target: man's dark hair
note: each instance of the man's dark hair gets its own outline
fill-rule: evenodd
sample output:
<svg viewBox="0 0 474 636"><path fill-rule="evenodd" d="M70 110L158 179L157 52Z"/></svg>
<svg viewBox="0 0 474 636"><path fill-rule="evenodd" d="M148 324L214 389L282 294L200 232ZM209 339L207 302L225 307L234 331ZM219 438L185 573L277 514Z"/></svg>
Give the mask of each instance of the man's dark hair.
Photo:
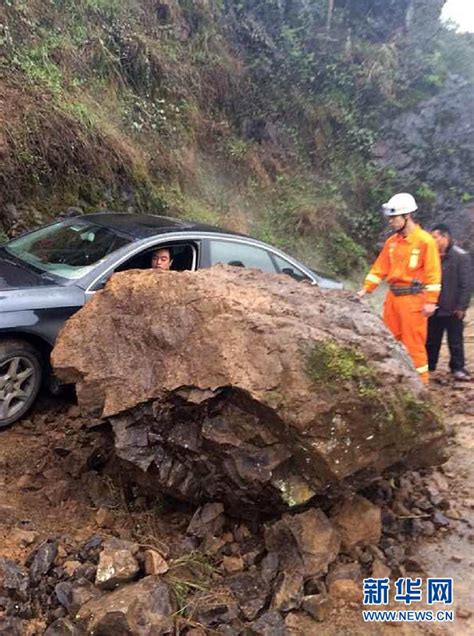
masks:
<svg viewBox="0 0 474 636"><path fill-rule="evenodd" d="M451 232L449 226L443 223L439 223L432 227L431 232L437 231L441 233L442 235L446 236L451 237Z"/></svg>

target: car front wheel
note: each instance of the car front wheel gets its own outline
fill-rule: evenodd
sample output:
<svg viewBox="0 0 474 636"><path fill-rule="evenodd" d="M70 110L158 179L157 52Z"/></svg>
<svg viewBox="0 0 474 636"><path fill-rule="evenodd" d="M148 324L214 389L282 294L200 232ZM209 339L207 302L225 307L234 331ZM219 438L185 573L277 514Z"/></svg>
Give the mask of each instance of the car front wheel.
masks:
<svg viewBox="0 0 474 636"><path fill-rule="evenodd" d="M36 399L42 380L42 371L40 354L34 347L25 341L17 340L5 340L0 342L0 428L9 425L21 418L30 408Z"/></svg>

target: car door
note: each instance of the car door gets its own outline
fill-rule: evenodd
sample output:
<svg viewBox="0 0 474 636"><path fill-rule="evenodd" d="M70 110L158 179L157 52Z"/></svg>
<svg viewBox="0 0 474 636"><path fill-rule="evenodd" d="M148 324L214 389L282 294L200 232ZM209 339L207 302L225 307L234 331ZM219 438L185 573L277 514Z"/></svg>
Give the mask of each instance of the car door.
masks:
<svg viewBox="0 0 474 636"><path fill-rule="evenodd" d="M135 269L151 269L152 253L159 249L170 249L173 261L171 269L175 271L181 271L188 270L193 271L198 268L201 257L201 241L192 239L190 240L167 240L162 238L153 242L148 242L140 247L125 255L122 255L120 259L112 264L90 283L85 293L89 297L102 288L113 273Z"/></svg>
<svg viewBox="0 0 474 636"><path fill-rule="evenodd" d="M205 248L206 262L206 266L212 266L219 263L239 267L253 268L270 273L277 273L277 269L269 251L262 247L244 241L239 239L218 237L218 238L207 239Z"/></svg>

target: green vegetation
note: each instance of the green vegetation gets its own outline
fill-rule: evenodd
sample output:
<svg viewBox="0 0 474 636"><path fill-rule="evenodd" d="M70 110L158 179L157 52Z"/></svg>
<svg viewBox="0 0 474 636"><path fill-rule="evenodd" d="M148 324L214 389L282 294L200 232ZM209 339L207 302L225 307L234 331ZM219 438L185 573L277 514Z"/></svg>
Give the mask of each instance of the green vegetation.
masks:
<svg viewBox="0 0 474 636"><path fill-rule="evenodd" d="M66 205L80 205L85 211L102 206L178 214L250 232L341 276L357 276L372 250L381 225L380 202L401 185L398 175L371 162L371 150L383 120L440 90L450 72L472 79L473 38L439 28L437 10L427 11L415 0L409 29L405 9L395 0L336 3L327 29L328 1L220 0L196 3L189 0L173 0L155 4L137 0L9 0L0 7L0 85L6 121L0 136L5 152L0 183L0 197L20 207L34 207L46 217L53 216ZM426 206L432 205L434 194L428 183L414 183L413 188ZM469 193L458 193L464 202Z"/></svg>
<svg viewBox="0 0 474 636"><path fill-rule="evenodd" d="M169 570L165 576L166 580L170 587L175 597L177 605L177 613L181 614L194 603L200 599L199 595L208 592L212 582L213 577L216 573L216 569L202 552L190 552L170 561L169 566ZM193 600L193 594L197 596ZM191 614L188 610L187 615Z"/></svg>
<svg viewBox="0 0 474 636"><path fill-rule="evenodd" d="M436 199L436 195L433 191L426 183L422 183L416 191L415 195L419 204L419 205L429 207Z"/></svg>

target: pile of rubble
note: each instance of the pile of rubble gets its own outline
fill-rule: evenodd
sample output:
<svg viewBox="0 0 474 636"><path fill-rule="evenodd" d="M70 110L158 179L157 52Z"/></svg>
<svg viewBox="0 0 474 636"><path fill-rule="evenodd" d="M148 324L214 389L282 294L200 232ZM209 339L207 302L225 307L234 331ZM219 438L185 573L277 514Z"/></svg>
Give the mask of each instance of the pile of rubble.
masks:
<svg viewBox="0 0 474 636"><path fill-rule="evenodd" d="M224 634L280 634L315 633L319 623L329 620L345 605L358 609L362 601L362 579L369 576L380 578L418 573L422 568L416 557L416 542L409 539L447 531L460 517L459 512L449 508L447 480L440 471L424 475L417 472L406 473L402 478L381 479L366 492L367 498L357 494L337 503L329 511L314 507L260 524L227 517L222 503L207 503L196 510L183 534L170 551L166 537L154 537L152 544L118 538L111 511L100 509L96 516L101 531L80 544L67 537L48 538L38 544L36 533L17 529L18 538L25 546L36 543L22 566L6 558L0 559L0 626L4 633L24 635L31 619L41 617L46 627L45 636L97 634L175 634L204 635L208 630Z"/></svg>

